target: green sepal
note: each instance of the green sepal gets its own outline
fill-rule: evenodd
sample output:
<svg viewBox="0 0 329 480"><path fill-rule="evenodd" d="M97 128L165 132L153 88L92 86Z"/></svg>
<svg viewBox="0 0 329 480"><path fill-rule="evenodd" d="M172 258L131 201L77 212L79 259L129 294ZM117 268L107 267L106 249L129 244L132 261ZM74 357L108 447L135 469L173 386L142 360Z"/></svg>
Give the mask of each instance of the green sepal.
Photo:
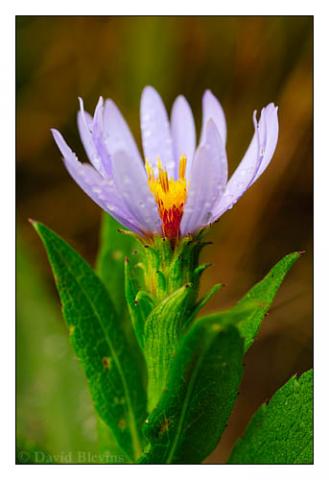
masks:
<svg viewBox="0 0 329 480"><path fill-rule="evenodd" d="M132 267L128 257L125 260L125 291L126 299L131 320L135 333L136 337L141 348L143 349L144 343L144 328L145 322L155 305L155 300L149 293L139 289L140 282L138 281L138 277L136 273L136 268L138 265Z"/></svg>
<svg viewBox="0 0 329 480"><path fill-rule="evenodd" d="M164 298L166 295L168 291L168 286L167 279L164 273L160 270L156 270L155 274L156 278L156 283L157 287L156 292L159 299Z"/></svg>
<svg viewBox="0 0 329 480"><path fill-rule="evenodd" d="M193 277L193 281L199 281L203 272L213 264L209 263L206 263L198 266L194 269L192 279Z"/></svg>
<svg viewBox="0 0 329 480"><path fill-rule="evenodd" d="M144 282L143 289L149 292L159 301L163 300L164 298L174 292L185 284L190 282L198 284L201 273L198 275L194 273L198 266L199 253L206 244L198 238L186 237L180 239L179 243L173 247L170 241L159 237L155 237L152 244L146 244L143 252L141 252L141 258L144 265Z"/></svg>
<svg viewBox="0 0 329 480"><path fill-rule="evenodd" d="M63 314L67 324L72 344L76 354L80 361L87 377L91 394L96 410L105 423L110 427L119 445L131 459L136 459L141 453L143 442L140 432L140 427L146 415L146 401L142 373L139 368L139 360L136 354L138 348L137 343L133 349L127 339L107 290L99 278L83 258L55 233L40 223L33 223L34 227L40 236L45 246L63 308Z"/></svg>
<svg viewBox="0 0 329 480"><path fill-rule="evenodd" d="M155 237L154 242L154 248L157 253L158 251L159 264L161 265L165 265L170 263L172 256L173 249L172 248L171 242L167 238L161 237Z"/></svg>
<svg viewBox="0 0 329 480"><path fill-rule="evenodd" d="M219 283L217 284L216 284L208 290L204 296L197 302L192 311L190 322L200 311L223 286L223 285Z"/></svg>
<svg viewBox="0 0 329 480"><path fill-rule="evenodd" d="M263 319L270 308L276 294L287 273L294 264L301 254L300 252L294 252L287 255L280 260L259 283L258 283L232 308L228 310L211 314L204 318L215 319L223 326L230 325L235 325L244 339L245 347L245 352L249 349L253 342L257 334Z"/></svg>
<svg viewBox="0 0 329 480"><path fill-rule="evenodd" d="M228 463L233 464L309 464L313 462L313 375L313 371L309 370L299 377L294 376L282 387L275 393L269 403L262 405L253 416L243 435L234 448Z"/></svg>
<svg viewBox="0 0 329 480"><path fill-rule="evenodd" d="M167 270L168 282L168 290L173 291L180 287L183 282L187 283L189 282L198 283L200 277L195 276L195 271L198 265L200 252L207 243L202 241L198 238L184 237L180 242L175 251Z"/></svg>
<svg viewBox="0 0 329 480"><path fill-rule="evenodd" d="M156 407L145 422L144 432L150 443L139 463L161 463L165 464L178 463L200 463L216 446L225 428L236 398L242 375L243 342L237 330L233 327L224 328L214 319L198 320L193 324L185 336L181 340L176 354L170 366L166 386Z"/></svg>
<svg viewBox="0 0 329 480"><path fill-rule="evenodd" d="M145 317L149 316L148 315L155 306L155 299L149 293L144 291L145 290L139 290L136 296L136 302L140 303L144 306L143 307L145 313Z"/></svg>
<svg viewBox="0 0 329 480"><path fill-rule="evenodd" d="M125 295L132 324L137 340L141 348L143 347L144 324L146 318L144 314L144 310L140 308L140 305L136 303L136 297L138 293L139 289L138 281L134 272L131 266L128 258L126 258L124 263L125 279Z"/></svg>
<svg viewBox="0 0 329 480"><path fill-rule="evenodd" d="M175 351L179 339L188 326L192 317L193 310L196 306L195 313L210 298L210 294L201 300L196 308L200 277L208 265L198 266L200 250L207 244L201 240L201 236L193 237L184 237L174 244L171 240L156 236L150 241L145 240L143 247L140 251L140 261L138 265L142 274L133 288L134 292L128 300L135 324L139 326L137 330L139 342L143 349L148 371L148 409L154 408L164 385L171 357ZM145 292L140 296L144 307L142 312L138 310L140 301L136 303L137 292Z"/></svg>
<svg viewBox="0 0 329 480"><path fill-rule="evenodd" d="M139 307L143 313L143 317L145 318L145 321L155 306L155 301L153 297L147 292L143 290L139 290L136 296L135 300L135 304L139 306Z"/></svg>

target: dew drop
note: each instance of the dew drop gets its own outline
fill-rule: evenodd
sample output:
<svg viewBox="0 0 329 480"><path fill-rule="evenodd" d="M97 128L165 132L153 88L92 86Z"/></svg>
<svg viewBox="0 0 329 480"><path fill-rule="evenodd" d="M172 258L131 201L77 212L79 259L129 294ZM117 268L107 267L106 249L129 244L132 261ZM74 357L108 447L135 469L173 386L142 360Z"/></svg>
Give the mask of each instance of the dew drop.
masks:
<svg viewBox="0 0 329 480"><path fill-rule="evenodd" d="M131 180L130 178L126 176L127 177L124 177L123 181L125 185L127 185L131 184Z"/></svg>
<svg viewBox="0 0 329 480"><path fill-rule="evenodd" d="M100 160L98 156L94 155L91 158L92 163L96 165L97 165L97 168L100 164Z"/></svg>
<svg viewBox="0 0 329 480"><path fill-rule="evenodd" d="M145 129L145 126L143 129L143 136L144 138L148 138L152 135L151 134L150 130Z"/></svg>
<svg viewBox="0 0 329 480"><path fill-rule="evenodd" d="M169 170L170 169L175 167L175 163L173 162L167 162L166 166Z"/></svg>

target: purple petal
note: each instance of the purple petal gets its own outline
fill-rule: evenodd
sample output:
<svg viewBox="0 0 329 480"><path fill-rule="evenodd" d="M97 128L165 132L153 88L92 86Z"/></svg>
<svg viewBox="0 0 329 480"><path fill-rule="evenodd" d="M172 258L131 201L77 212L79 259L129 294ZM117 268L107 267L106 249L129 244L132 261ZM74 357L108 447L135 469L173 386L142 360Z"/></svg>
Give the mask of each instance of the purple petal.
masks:
<svg viewBox="0 0 329 480"><path fill-rule="evenodd" d="M99 97L99 99L96 106L93 119L92 130L94 137L101 137L103 136L104 128L104 102L103 97Z"/></svg>
<svg viewBox="0 0 329 480"><path fill-rule="evenodd" d="M148 185L146 172L144 166L140 160L130 156L125 152L116 152L113 156L113 177L115 184L125 203L126 208L137 220L145 233L161 233L161 223L156 203Z"/></svg>
<svg viewBox="0 0 329 480"><path fill-rule="evenodd" d="M203 115L202 124L202 128L200 141L200 145L202 145L206 139L206 127L208 123L209 119L213 119L224 144L226 144L226 131L227 133L225 115L220 103L210 90L208 90L203 94L202 105Z"/></svg>
<svg viewBox="0 0 329 480"><path fill-rule="evenodd" d="M105 172L105 176L110 178L112 175L112 164L110 152L108 150L105 143L104 124L104 102L102 97L100 97L96 106L93 119L92 134L93 140L97 150L102 162L103 171Z"/></svg>
<svg viewBox="0 0 329 480"><path fill-rule="evenodd" d="M108 152L112 155L118 151L126 151L129 156L137 158L142 161L141 157L132 134L123 116L118 108L112 100L109 99L105 101L104 116L104 139Z"/></svg>
<svg viewBox="0 0 329 480"><path fill-rule="evenodd" d="M113 180L109 179L104 179L90 164L82 164L77 158L65 141L62 135L56 129L51 129L55 141L64 158L64 162L67 169L72 177L85 193L97 204L104 210L113 216L119 223L139 234L143 233L141 227L134 217L129 212L125 206L123 201L117 191Z"/></svg>
<svg viewBox="0 0 329 480"><path fill-rule="evenodd" d="M277 123L277 117L274 113L272 103L262 110L260 120L257 126L256 115L255 111L253 118L255 128L255 132L251 142L242 160L227 184L224 194L216 206L213 211L213 221L223 214L226 210L230 209L253 183L259 177L258 173L264 170L271 160L276 145L278 128L275 124ZM263 161L265 166L263 167Z"/></svg>
<svg viewBox="0 0 329 480"><path fill-rule="evenodd" d="M264 110L264 120L266 131L266 143L265 150L262 162L252 183L254 183L265 170L271 161L277 144L278 138L279 129L278 118L278 108L271 102Z"/></svg>
<svg viewBox="0 0 329 480"><path fill-rule="evenodd" d="M84 109L83 100L79 97L80 109L77 116L77 122L81 140L87 155L90 161L99 172L103 175L105 174L104 168L100 157L95 144L92 134L92 128L93 122L92 118L89 113L85 112Z"/></svg>
<svg viewBox="0 0 329 480"><path fill-rule="evenodd" d="M161 98L154 88L150 87L146 87L143 91L141 101L141 122L142 140L145 158L157 172L157 163L160 158L162 164L167 171L170 177L173 177L175 173L175 163L173 153L173 148L169 123L167 113Z"/></svg>
<svg viewBox="0 0 329 480"><path fill-rule="evenodd" d="M192 164L190 185L181 225L181 234L184 235L195 232L209 223L212 216L212 211L214 204L224 191L227 178L227 164L225 147L214 123L213 120L209 120L207 127L205 143L197 150Z"/></svg>
<svg viewBox="0 0 329 480"><path fill-rule="evenodd" d="M181 155L186 155L187 159L186 173L186 177L188 180L196 145L196 137L194 120L191 108L184 96L179 96L174 102L171 115L171 128L173 143L174 154L177 167L178 166ZM176 169L175 176L178 177L178 168Z"/></svg>

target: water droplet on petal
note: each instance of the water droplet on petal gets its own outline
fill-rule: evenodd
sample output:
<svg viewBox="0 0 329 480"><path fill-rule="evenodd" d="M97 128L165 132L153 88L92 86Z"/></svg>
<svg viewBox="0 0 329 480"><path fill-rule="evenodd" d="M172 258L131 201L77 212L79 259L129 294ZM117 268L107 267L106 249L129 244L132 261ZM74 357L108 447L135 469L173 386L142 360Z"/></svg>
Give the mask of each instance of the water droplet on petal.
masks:
<svg viewBox="0 0 329 480"><path fill-rule="evenodd" d="M100 162L99 157L95 155L94 154L91 158L92 163L98 166L99 166Z"/></svg>
<svg viewBox="0 0 329 480"><path fill-rule="evenodd" d="M131 184L131 180L130 178L126 176L127 177L124 177L123 181L125 185L127 185Z"/></svg>

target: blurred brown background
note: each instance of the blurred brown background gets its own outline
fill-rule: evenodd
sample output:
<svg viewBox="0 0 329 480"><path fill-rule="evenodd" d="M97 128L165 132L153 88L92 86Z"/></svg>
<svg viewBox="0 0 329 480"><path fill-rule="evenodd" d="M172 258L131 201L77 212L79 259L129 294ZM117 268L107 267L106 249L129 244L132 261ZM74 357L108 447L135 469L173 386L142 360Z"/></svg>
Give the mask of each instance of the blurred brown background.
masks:
<svg viewBox="0 0 329 480"><path fill-rule="evenodd" d="M204 252L204 259L214 264L205 275L202 288L206 289L216 281L224 282L226 286L208 308L224 308L231 305L284 255L295 250L306 250L305 254L288 276L256 342L247 355L244 381L234 414L220 445L207 461L217 463L225 461L235 439L243 430L252 412L294 373L306 370L312 363L312 290L313 152L312 107L313 17L17 17L17 144L18 274L18 434L43 443L51 449L88 448L94 440L92 413L84 383L65 338L58 303L46 258L39 240L26 220L31 217L47 224L72 244L92 263L96 257L101 211L75 184L66 173L49 131L50 127L58 127L81 159L85 160L76 127L77 96L83 96L87 110L92 112L100 95L114 99L124 114L140 144L139 119L139 101L142 88L149 83L157 88L169 109L177 94L183 93L191 104L199 128L201 120L201 98L204 90L209 87L222 103L227 116L229 169L231 173L242 157L252 135L252 112L273 101L279 106L280 136L275 156L267 171L231 211L227 212L211 230L208 238L215 243ZM78 414L71 398L79 439L68 438L64 418L70 399L63 400L73 386L71 368L81 388Z"/></svg>

